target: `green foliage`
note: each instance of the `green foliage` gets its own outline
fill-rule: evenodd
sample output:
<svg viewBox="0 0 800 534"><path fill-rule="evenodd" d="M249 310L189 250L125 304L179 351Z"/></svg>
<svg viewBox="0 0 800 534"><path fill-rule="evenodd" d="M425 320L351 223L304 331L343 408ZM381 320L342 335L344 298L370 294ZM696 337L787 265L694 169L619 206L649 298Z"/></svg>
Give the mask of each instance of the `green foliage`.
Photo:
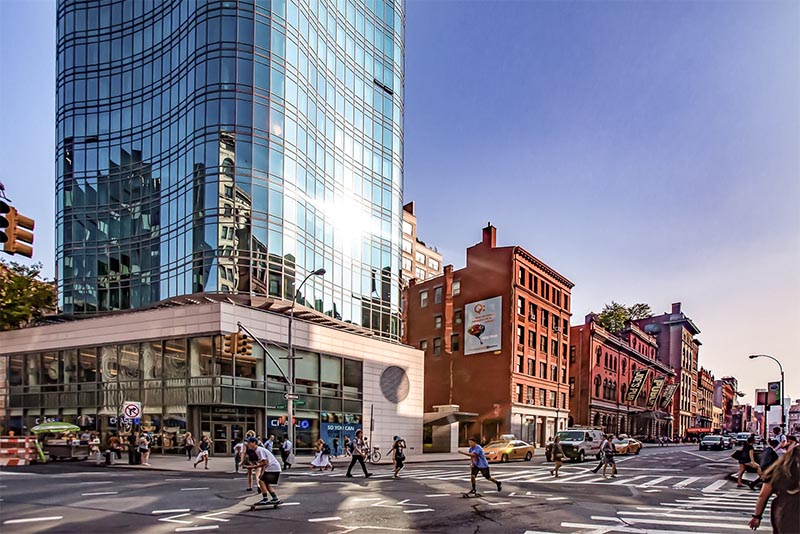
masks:
<svg viewBox="0 0 800 534"><path fill-rule="evenodd" d="M653 314L649 305L644 303L638 303L628 307L613 300L610 304L606 304L601 312L598 314L597 321L601 326L610 332L616 333L624 329L626 322L651 317Z"/></svg>
<svg viewBox="0 0 800 534"><path fill-rule="evenodd" d="M40 278L41 264L27 266L12 262L5 262L0 259L0 330L10 330L20 328L45 315L56 312L56 292L53 284Z"/></svg>

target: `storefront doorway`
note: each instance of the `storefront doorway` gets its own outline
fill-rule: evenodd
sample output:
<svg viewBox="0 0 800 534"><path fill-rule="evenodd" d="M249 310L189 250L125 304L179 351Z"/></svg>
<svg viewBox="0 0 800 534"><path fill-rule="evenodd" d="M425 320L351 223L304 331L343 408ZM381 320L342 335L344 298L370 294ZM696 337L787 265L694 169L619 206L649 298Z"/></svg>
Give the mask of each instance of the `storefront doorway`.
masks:
<svg viewBox="0 0 800 534"><path fill-rule="evenodd" d="M233 455L233 448L239 440L243 440L245 432L242 425L226 423L214 423L212 436L213 444L213 451L215 455Z"/></svg>

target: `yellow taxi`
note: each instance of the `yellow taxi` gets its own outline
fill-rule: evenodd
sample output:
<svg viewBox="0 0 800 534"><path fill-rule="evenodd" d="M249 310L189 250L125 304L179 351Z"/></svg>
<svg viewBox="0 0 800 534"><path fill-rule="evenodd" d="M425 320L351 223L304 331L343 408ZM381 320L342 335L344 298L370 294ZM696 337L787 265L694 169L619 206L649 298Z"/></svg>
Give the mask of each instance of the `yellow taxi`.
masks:
<svg viewBox="0 0 800 534"><path fill-rule="evenodd" d="M622 433L617 439L613 440L614 447L617 454L639 454L643 445L641 442Z"/></svg>
<svg viewBox="0 0 800 534"><path fill-rule="evenodd" d="M512 460L520 460L529 461L533 458L534 452L534 446L524 441L513 439L501 439L503 440L491 442L483 448L488 462L508 462Z"/></svg>

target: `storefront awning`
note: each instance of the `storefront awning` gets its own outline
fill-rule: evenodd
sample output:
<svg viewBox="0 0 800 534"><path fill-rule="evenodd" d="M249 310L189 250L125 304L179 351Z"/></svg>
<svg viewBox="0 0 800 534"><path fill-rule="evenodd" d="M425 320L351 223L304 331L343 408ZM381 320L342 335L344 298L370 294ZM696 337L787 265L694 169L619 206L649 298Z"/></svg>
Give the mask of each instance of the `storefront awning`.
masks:
<svg viewBox="0 0 800 534"><path fill-rule="evenodd" d="M423 424L428 425L440 425L451 424L457 422L473 422L477 419L478 415L477 413L465 412L430 412L423 415Z"/></svg>
<svg viewBox="0 0 800 534"><path fill-rule="evenodd" d="M687 429L686 430L687 433L708 433L712 432L712 428L708 427L692 427Z"/></svg>

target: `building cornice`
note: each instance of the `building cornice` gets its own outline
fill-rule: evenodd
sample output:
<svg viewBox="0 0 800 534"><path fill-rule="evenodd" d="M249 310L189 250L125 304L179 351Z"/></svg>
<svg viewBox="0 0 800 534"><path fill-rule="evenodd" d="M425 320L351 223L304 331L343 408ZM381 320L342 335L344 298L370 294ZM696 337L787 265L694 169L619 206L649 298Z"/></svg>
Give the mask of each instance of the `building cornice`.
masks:
<svg viewBox="0 0 800 534"><path fill-rule="evenodd" d="M514 246L513 251L514 255L522 256L525 260L531 263L544 272L570 289L574 288L574 283L531 254L520 246Z"/></svg>

